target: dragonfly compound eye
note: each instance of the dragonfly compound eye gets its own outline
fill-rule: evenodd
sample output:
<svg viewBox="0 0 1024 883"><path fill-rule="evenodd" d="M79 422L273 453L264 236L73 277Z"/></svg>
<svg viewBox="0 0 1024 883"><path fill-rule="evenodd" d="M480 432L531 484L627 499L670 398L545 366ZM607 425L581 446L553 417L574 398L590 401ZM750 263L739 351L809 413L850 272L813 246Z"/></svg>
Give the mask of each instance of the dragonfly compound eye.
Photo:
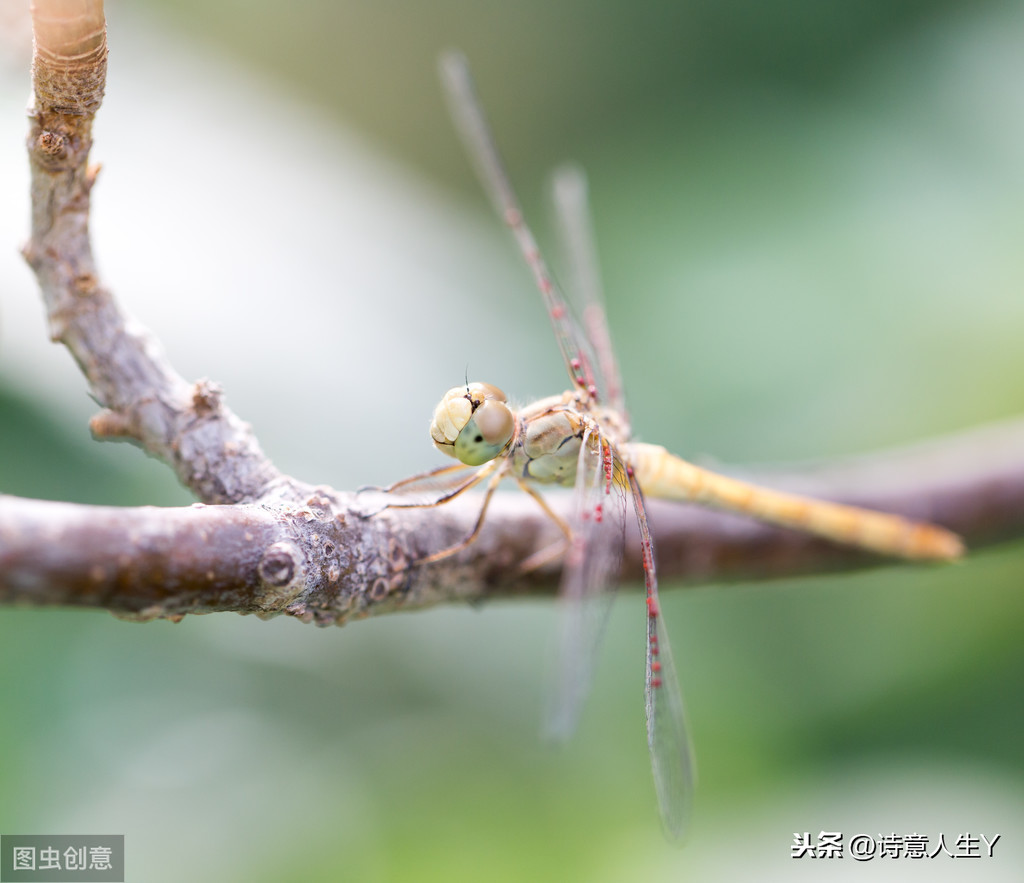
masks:
<svg viewBox="0 0 1024 883"><path fill-rule="evenodd" d="M495 458L506 446L514 434L515 418L506 403L506 395L498 388L490 384L475 382L448 391L435 410L430 431L435 446L446 455L456 458L467 465L479 465Z"/></svg>
<svg viewBox="0 0 1024 883"><path fill-rule="evenodd" d="M474 408L473 404L466 396L464 389L457 388L448 391L435 409L431 425L431 436L435 444L441 451L450 456L455 456L454 447L455 441L472 417Z"/></svg>
<svg viewBox="0 0 1024 883"><path fill-rule="evenodd" d="M455 440L454 451L456 458L467 465L474 466L481 465L497 457L506 448L514 433L515 419L509 407L502 401L494 399L485 399L474 411L472 416Z"/></svg>

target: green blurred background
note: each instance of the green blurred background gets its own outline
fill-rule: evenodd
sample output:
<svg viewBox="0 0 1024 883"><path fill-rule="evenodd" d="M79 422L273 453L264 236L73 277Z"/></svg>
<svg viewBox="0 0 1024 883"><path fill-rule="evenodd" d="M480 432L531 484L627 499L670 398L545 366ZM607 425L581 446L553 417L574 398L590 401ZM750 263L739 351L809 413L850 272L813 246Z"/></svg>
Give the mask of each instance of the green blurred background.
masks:
<svg viewBox="0 0 1024 883"><path fill-rule="evenodd" d="M587 168L612 323L639 435L708 462L779 462L858 453L1020 415L1023 398L1024 7L1000 2L579 2L152 2L143 7L110 2L111 72L94 155L104 163L94 227L102 270L129 308L156 332L183 374L216 378L282 469L342 487L385 482L436 464L423 428L437 397L466 370L523 398L559 391L566 382L540 304L457 145L435 80L436 53L453 45L465 50L528 212L546 235L543 192L547 171L569 157ZM643 609L634 593L619 599L578 738L558 751L537 736L555 605L539 602L392 616L338 630L223 615L135 626L92 612L9 610L0 615L0 832L124 832L130 881L846 879L857 863L790 860L793 832L1003 834L991 860L873 861L872 879L1023 879L1024 865L1024 546L1013 543L949 568L894 567L844 576L665 592L664 607L689 706L701 774L691 838L682 852L661 841L642 718ZM13 252L27 230L22 148L27 79L23 19L7 12L10 61L4 65L0 303L0 491L26 496L120 505L189 503L167 470L126 446L91 443L85 423L93 408L67 354L47 344L31 279Z"/></svg>

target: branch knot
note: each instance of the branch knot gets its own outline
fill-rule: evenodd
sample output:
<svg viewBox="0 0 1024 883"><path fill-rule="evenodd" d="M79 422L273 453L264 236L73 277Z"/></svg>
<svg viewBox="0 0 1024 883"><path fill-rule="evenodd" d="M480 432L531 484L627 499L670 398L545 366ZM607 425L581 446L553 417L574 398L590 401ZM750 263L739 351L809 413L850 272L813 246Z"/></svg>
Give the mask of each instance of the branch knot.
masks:
<svg viewBox="0 0 1024 883"><path fill-rule="evenodd" d="M258 593L257 602L262 609L268 611L278 611L298 596L304 586L305 578L305 557L294 543L285 541L272 544L266 549L258 567L258 572L265 591Z"/></svg>

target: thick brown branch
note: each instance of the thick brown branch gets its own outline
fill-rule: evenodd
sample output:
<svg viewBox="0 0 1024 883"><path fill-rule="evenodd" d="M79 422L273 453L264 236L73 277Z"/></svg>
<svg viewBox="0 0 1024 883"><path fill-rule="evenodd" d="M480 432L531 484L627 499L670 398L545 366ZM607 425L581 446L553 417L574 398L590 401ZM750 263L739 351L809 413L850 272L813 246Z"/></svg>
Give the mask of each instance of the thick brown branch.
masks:
<svg viewBox="0 0 1024 883"><path fill-rule="evenodd" d="M256 499L281 477L262 452L251 430L225 406L217 386L204 380L190 385L170 367L150 332L123 314L97 274L89 236L90 192L99 169L88 165L93 117L103 98L107 53L102 0L39 0L32 9L36 42L33 69L34 107L28 145L31 169L32 231L23 253L38 277L47 310L52 340L66 344L88 380L93 396L109 409L91 422L97 438L130 438L173 466L182 482L205 502L233 502Z"/></svg>
<svg viewBox="0 0 1024 883"><path fill-rule="evenodd" d="M202 506L174 509L97 507L0 497L0 558L4 596L8 601L98 607L143 619L172 614L165 605L174 598L174 608L189 607L194 612L225 610L255 611L268 602L275 608L304 585L304 567L297 552L290 564L271 567L268 581L260 564L271 548L294 548L279 520L258 506Z"/></svg>
<svg viewBox="0 0 1024 883"><path fill-rule="evenodd" d="M271 615L281 612L326 625L364 616L439 603L553 593L558 585L559 565L523 577L518 564L559 539L558 529L525 494L500 494L493 503L480 538L459 555L427 566L416 566L418 560L468 534L475 520L480 496L430 509L387 510L371 517L375 499L319 489L296 503L176 508L112 509L0 497L0 602L99 607L130 618L177 617L186 613L230 610ZM984 429L927 446L796 474L750 476L774 485L934 521L962 533L970 548L1024 535L1024 421ZM771 578L889 564L887 560L735 516L690 506L652 501L649 507L660 575L666 580L683 580L690 584ZM639 584L641 567L638 541L628 541L623 575ZM553 507L565 514L568 500L565 494L551 496Z"/></svg>

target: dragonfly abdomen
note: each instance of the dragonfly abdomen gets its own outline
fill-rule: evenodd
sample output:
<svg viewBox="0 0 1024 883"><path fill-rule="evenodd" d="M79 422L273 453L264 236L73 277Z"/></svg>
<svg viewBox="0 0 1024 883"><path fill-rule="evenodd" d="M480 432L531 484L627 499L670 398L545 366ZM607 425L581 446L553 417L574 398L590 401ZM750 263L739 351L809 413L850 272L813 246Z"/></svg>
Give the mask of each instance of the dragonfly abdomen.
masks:
<svg viewBox="0 0 1024 883"><path fill-rule="evenodd" d="M696 502L746 514L763 521L813 534L885 555L915 559L951 560L962 556L964 549L961 539L951 532L935 525L911 521L898 516L815 499L765 488L705 470L671 454L660 446L635 443L628 446L630 460L642 491L649 496Z"/></svg>

